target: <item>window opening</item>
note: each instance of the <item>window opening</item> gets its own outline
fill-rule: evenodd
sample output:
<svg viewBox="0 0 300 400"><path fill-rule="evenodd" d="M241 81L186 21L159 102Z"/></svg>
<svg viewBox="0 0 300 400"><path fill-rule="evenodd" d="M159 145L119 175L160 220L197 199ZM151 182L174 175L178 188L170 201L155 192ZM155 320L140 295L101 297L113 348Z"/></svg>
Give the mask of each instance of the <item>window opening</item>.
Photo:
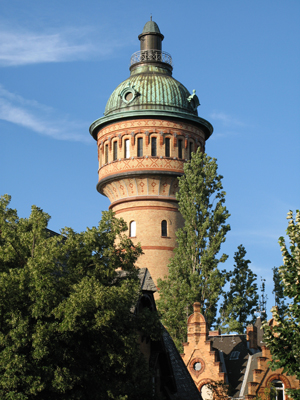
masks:
<svg viewBox="0 0 300 400"><path fill-rule="evenodd" d="M193 144L191 141L189 144L189 160L191 160L192 156L193 148Z"/></svg>
<svg viewBox="0 0 300 400"><path fill-rule="evenodd" d="M113 159L114 161L117 160L117 141L114 141L113 144Z"/></svg>
<svg viewBox="0 0 300 400"><path fill-rule="evenodd" d="M240 352L238 351L232 351L230 355L230 358L228 359L233 360L238 360L239 358Z"/></svg>
<svg viewBox="0 0 300 400"><path fill-rule="evenodd" d="M170 138L166 138L165 141L165 155L166 157L170 157Z"/></svg>
<svg viewBox="0 0 300 400"><path fill-rule="evenodd" d="M125 152L124 154L125 158L129 158L130 156L130 141L129 139L125 139Z"/></svg>
<svg viewBox="0 0 300 400"><path fill-rule="evenodd" d="M99 167L103 166L102 165L102 150L100 150L99 153Z"/></svg>
<svg viewBox="0 0 300 400"><path fill-rule="evenodd" d="M138 138L138 142L137 155L138 157L142 157L143 155L143 138Z"/></svg>
<svg viewBox="0 0 300 400"><path fill-rule="evenodd" d="M130 222L129 231L129 236L132 237L136 237L136 221L132 221Z"/></svg>
<svg viewBox="0 0 300 400"><path fill-rule="evenodd" d="M178 158L180 159L184 158L182 156L182 139L179 139L178 142Z"/></svg>
<svg viewBox="0 0 300 400"><path fill-rule="evenodd" d="M271 396L270 396L272 400L284 400L285 396L284 395L284 387L283 383L279 380L273 380L271 383Z"/></svg>
<svg viewBox="0 0 300 400"><path fill-rule="evenodd" d="M200 392L201 398L203 400L213 400L214 396L213 391L210 384L206 384L204 385L203 385Z"/></svg>
<svg viewBox="0 0 300 400"><path fill-rule="evenodd" d="M105 163L108 163L108 144L106 144L105 147Z"/></svg>
<svg viewBox="0 0 300 400"><path fill-rule="evenodd" d="M167 221L165 220L164 219L161 223L161 236L163 237L167 237Z"/></svg>
<svg viewBox="0 0 300 400"><path fill-rule="evenodd" d="M155 157L156 155L157 157L157 141L156 137L152 137L151 142L151 156Z"/></svg>

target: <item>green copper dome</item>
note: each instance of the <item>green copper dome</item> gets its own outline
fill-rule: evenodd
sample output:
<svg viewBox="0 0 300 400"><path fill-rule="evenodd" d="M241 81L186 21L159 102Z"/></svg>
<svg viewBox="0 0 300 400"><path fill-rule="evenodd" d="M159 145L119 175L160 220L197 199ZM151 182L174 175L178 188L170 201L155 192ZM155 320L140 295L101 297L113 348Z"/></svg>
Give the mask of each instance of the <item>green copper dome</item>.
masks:
<svg viewBox="0 0 300 400"><path fill-rule="evenodd" d="M165 37L161 34L158 26L154 21L150 20L145 25L143 31L139 36L140 44L140 50L131 56L130 76L118 85L109 98L105 108L104 116L93 123L90 128L91 135L96 139L98 130L105 125L117 120L133 118L171 118L189 121L198 126L200 126L204 129L206 137L210 136L213 130L209 122L199 117L197 108L200 104L195 91L191 94L184 85L172 77L172 57L166 52L162 51L162 42Z"/></svg>
<svg viewBox="0 0 300 400"><path fill-rule="evenodd" d="M197 115L197 110L193 110L191 104L188 100L190 96L190 92L182 84L172 77L168 70L163 68L151 65L145 65L133 70L131 76L120 84L118 86L111 95L106 105L104 115L107 116L115 113L139 110L166 110L174 112L183 112Z"/></svg>
<svg viewBox="0 0 300 400"><path fill-rule="evenodd" d="M151 32L160 33L160 30L158 26L154 21L151 20L147 22L144 27L142 33L147 33Z"/></svg>

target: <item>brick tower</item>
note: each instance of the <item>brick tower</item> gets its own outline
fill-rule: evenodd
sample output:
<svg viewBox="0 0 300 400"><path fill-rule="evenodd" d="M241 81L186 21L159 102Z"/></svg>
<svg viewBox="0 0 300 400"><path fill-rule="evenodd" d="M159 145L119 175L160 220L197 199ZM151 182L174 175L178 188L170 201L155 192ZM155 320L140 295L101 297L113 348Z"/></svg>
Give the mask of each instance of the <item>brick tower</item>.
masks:
<svg viewBox="0 0 300 400"><path fill-rule="evenodd" d="M143 31L138 37L140 41L140 50L132 55L130 64L130 76L115 89L108 100L103 117L91 124L90 133L97 142L99 165L97 191L108 197L111 203L110 208L127 222L130 236L134 244L140 242L144 253L139 259L138 266L148 268L155 283L159 277L163 278L168 272L167 266L176 245L175 231L183 225L183 219L178 210L176 195L178 188L178 177L183 174L183 164L190 159L191 153L199 147L204 151L206 141L212 133L213 129L210 123L198 116L197 108L200 104L195 91L191 94L183 85L172 77L172 57L162 50L162 42L164 38L155 22L151 20L144 27Z"/></svg>

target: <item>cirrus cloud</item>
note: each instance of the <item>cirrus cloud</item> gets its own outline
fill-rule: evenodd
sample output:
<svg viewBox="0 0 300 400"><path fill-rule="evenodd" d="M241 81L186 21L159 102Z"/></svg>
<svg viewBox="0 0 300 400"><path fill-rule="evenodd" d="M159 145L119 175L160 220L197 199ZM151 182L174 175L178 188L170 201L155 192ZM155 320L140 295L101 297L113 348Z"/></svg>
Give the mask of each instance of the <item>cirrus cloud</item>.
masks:
<svg viewBox="0 0 300 400"><path fill-rule="evenodd" d="M27 100L20 96L10 92L5 89L0 85L0 119L26 128L37 133L59 140L79 141L82 142L91 143L92 140L86 131L86 127L88 124L81 121L75 121L69 120L66 116L62 117L58 115L57 111L49 107L42 105L35 101Z"/></svg>
<svg viewBox="0 0 300 400"><path fill-rule="evenodd" d="M87 59L88 58L97 56L104 57L112 53L119 44L113 41L100 40L100 43L95 43L94 39L89 34L89 30L84 28L74 29L66 29L59 32L51 33L43 33L18 30L20 31L0 28L0 66L4 67L44 63L62 62Z"/></svg>

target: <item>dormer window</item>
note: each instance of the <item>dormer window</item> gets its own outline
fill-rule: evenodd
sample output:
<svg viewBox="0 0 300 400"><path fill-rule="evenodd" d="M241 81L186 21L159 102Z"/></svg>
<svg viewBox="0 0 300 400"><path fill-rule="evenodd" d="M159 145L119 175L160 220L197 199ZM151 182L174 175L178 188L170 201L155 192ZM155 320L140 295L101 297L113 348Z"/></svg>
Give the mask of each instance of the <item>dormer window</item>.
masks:
<svg viewBox="0 0 300 400"><path fill-rule="evenodd" d="M238 360L239 358L240 352L238 351L232 351L230 355L230 358L228 359L233 360Z"/></svg>

